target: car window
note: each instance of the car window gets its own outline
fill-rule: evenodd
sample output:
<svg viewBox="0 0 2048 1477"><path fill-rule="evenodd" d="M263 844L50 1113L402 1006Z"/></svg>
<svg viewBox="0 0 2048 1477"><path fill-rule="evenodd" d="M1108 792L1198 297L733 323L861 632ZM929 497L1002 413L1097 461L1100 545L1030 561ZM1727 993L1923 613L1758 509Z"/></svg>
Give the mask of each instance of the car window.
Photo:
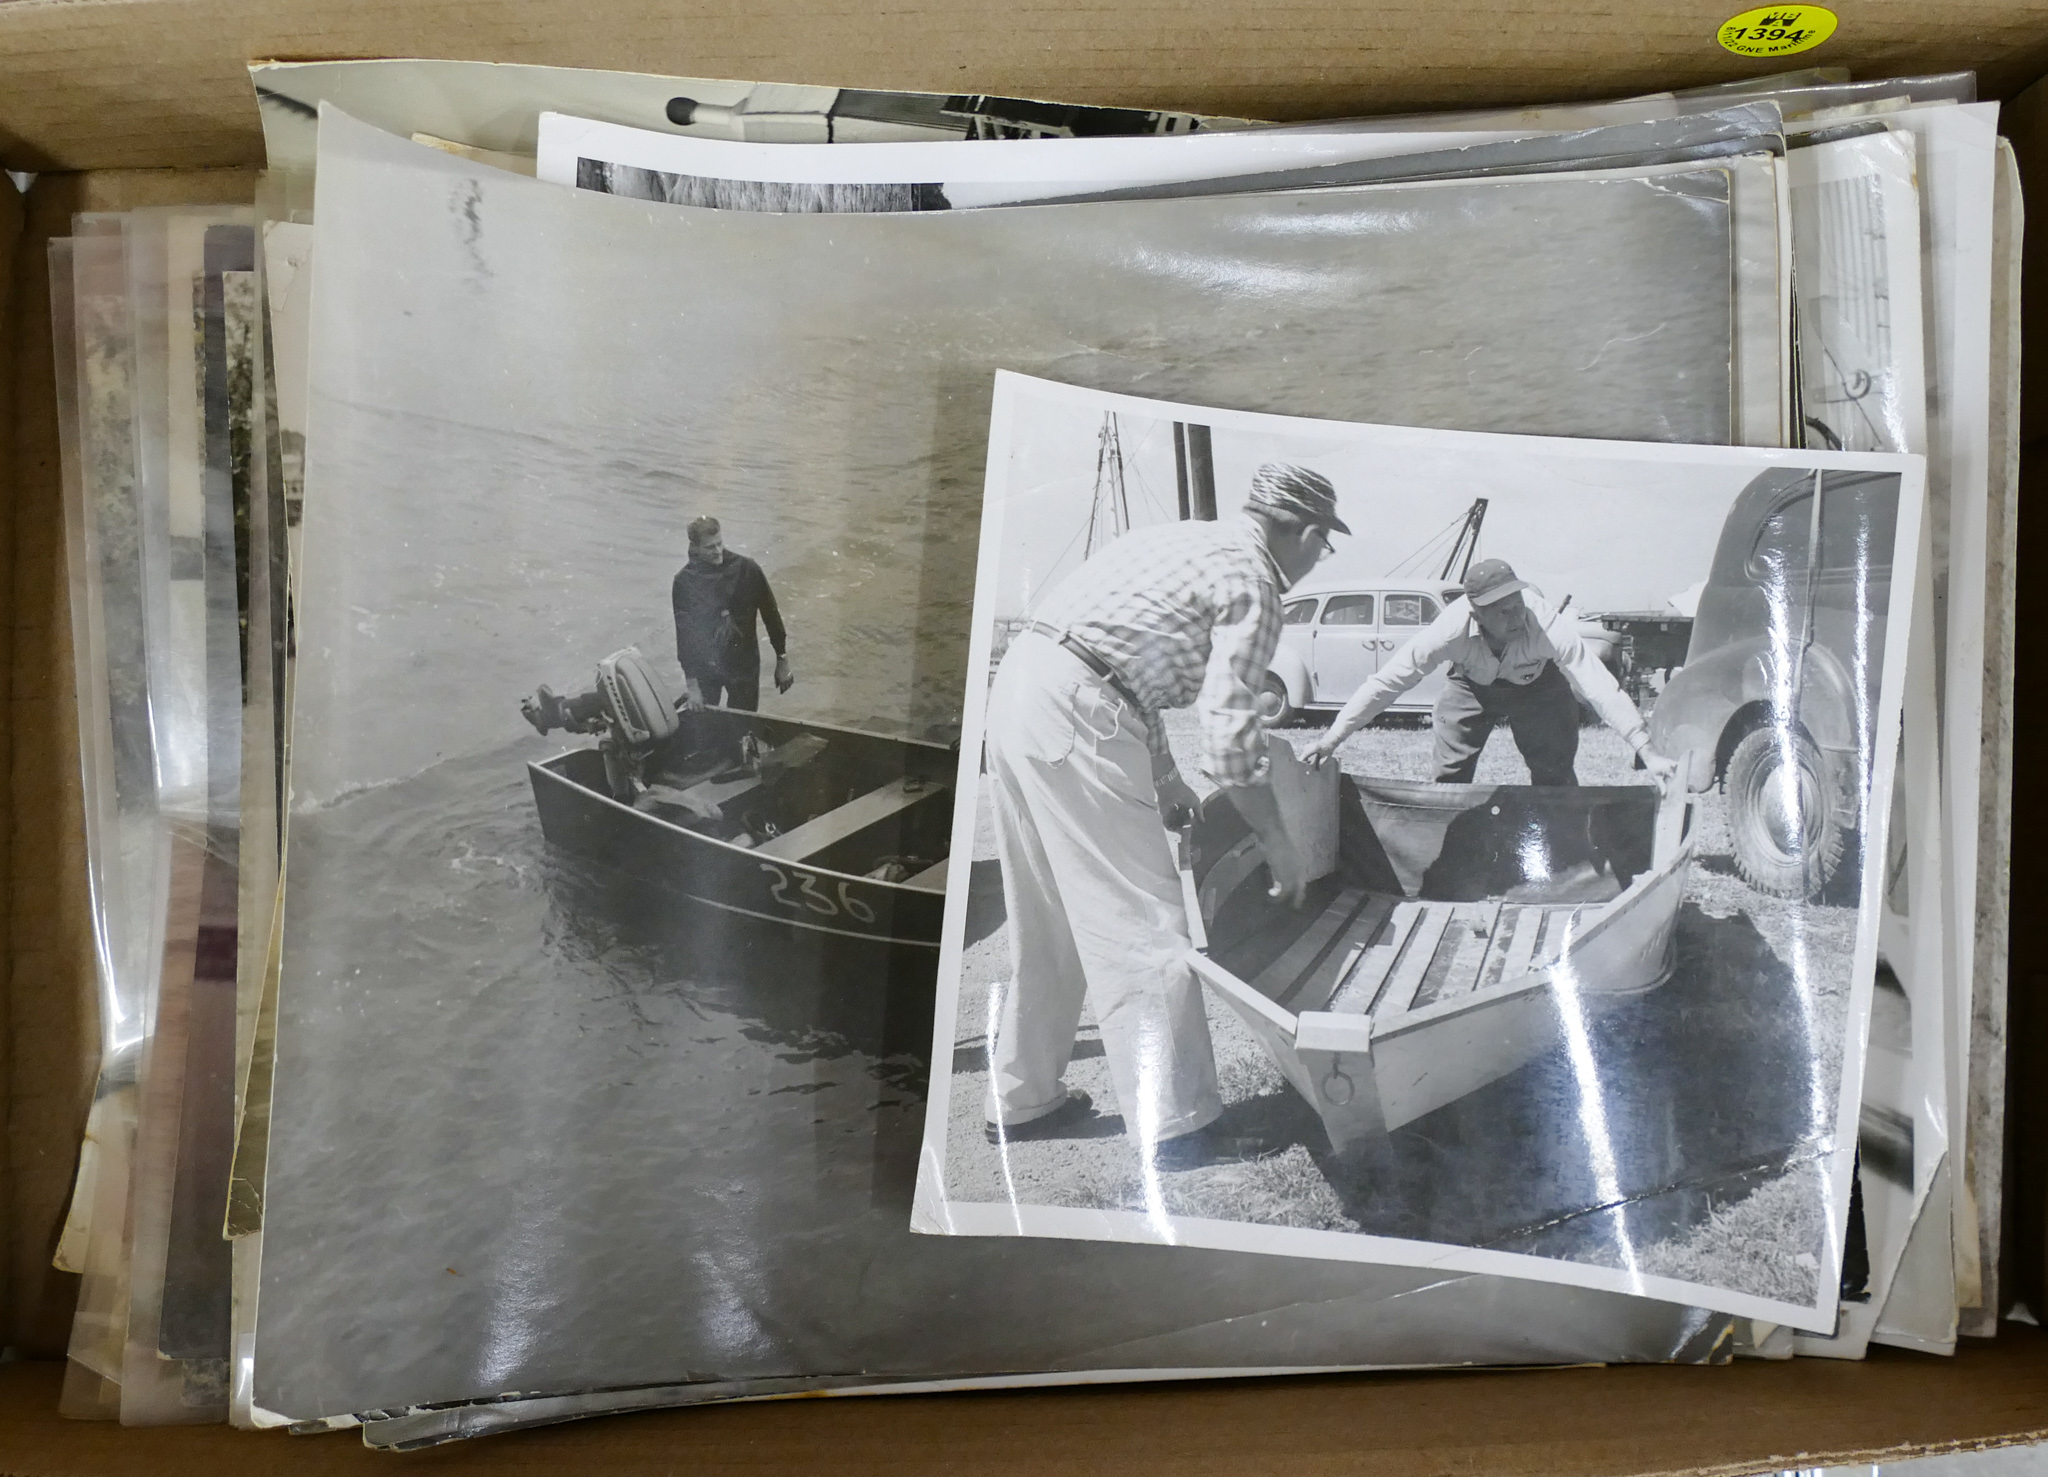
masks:
<svg viewBox="0 0 2048 1477"><path fill-rule="evenodd" d="M1288 625L1306 624L1313 620L1317 604L1316 599L1303 599L1285 604L1283 611L1283 624Z"/></svg>
<svg viewBox="0 0 2048 1477"><path fill-rule="evenodd" d="M1418 594L1389 594L1384 599L1381 623L1383 627L1417 627L1426 625L1433 621L1439 613L1436 603L1428 597Z"/></svg>
<svg viewBox="0 0 2048 1477"><path fill-rule="evenodd" d="M1819 572L1823 574L1889 566L1895 534L1898 486L1895 478L1840 486L1824 485L1822 492ZM1811 492L1802 493L1773 512L1762 524L1749 560L1750 577L1767 582L1806 572L1812 529L1813 501Z"/></svg>
<svg viewBox="0 0 2048 1477"><path fill-rule="evenodd" d="M1321 624L1356 626L1369 626L1374 624L1375 596L1367 594L1334 596L1328 601L1321 620Z"/></svg>
<svg viewBox="0 0 2048 1477"><path fill-rule="evenodd" d="M1766 583L1774 583L1805 570L1808 560L1813 510L1811 491L1800 494L1780 506L1765 519L1759 529L1748 563L1750 577Z"/></svg>

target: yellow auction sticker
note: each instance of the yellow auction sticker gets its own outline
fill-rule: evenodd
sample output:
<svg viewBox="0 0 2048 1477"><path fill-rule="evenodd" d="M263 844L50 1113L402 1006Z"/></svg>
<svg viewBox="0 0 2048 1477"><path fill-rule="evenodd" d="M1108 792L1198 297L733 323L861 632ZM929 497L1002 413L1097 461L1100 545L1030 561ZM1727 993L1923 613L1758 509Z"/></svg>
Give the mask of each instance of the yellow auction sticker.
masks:
<svg viewBox="0 0 2048 1477"><path fill-rule="evenodd" d="M1719 28L1718 41L1724 48L1739 55L1755 57L1779 57L1809 50L1830 38L1839 23L1834 11L1815 4L1785 4L1748 10L1729 19Z"/></svg>

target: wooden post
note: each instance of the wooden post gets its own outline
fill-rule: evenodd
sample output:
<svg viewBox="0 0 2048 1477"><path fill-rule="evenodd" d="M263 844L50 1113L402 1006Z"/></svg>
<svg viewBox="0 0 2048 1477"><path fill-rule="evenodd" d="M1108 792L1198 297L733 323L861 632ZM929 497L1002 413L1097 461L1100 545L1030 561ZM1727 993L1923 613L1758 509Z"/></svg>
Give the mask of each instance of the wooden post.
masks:
<svg viewBox="0 0 2048 1477"><path fill-rule="evenodd" d="M1218 517L1212 455L1211 430L1207 425L1187 424L1185 428L1190 494L1190 517L1206 521L1214 521Z"/></svg>
<svg viewBox="0 0 2048 1477"><path fill-rule="evenodd" d="M1176 475L1178 514L1179 520L1186 521L1191 517L1190 485L1187 447L1187 425L1176 421L1173 425L1173 441Z"/></svg>

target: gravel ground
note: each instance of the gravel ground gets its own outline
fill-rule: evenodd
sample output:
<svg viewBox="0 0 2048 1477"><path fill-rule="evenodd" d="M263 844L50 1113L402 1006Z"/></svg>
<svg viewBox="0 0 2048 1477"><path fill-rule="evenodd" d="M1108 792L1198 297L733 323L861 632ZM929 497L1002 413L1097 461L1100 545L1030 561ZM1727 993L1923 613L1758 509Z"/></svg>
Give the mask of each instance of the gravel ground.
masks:
<svg viewBox="0 0 2048 1477"><path fill-rule="evenodd" d="M1560 1051L1343 1157L1332 1153L1317 1118L1230 1011L1209 997L1209 1019L1226 1113L1218 1125L1243 1151L1191 1170L1148 1175L1125 1136L1096 1028L1085 1014L1066 1082L1092 1095L1096 1114L1067 1138L1012 1144L1002 1158L982 1138L988 1002L1008 970L999 881L984 805L977 825L975 892L962 983L947 1175L957 1199L1130 1209L1311 1229L1361 1231L1619 1266L1799 1302L1811 1302L1823 1227L1817 1155L1831 1123L1857 918L1853 906L1793 906L1749 889L1732 867L1722 795L1702 796L1696 849L1679 921L1678 964L1670 981L1639 1003L1595 1022L1591 1046L1607 1135L1597 1145L1586 1129L1588 1094ZM1431 777L1427 723L1398 720L1357 733L1339 754L1346 772L1418 779ZM1642 783L1622 742L1604 728L1583 729L1577 771L1585 784ZM1479 782L1526 783L1526 772L1506 733L1497 733L1480 762ZM1168 734L1186 775L1199 776L1192 714L1171 714ZM1302 748L1321 730L1297 726L1280 734Z"/></svg>

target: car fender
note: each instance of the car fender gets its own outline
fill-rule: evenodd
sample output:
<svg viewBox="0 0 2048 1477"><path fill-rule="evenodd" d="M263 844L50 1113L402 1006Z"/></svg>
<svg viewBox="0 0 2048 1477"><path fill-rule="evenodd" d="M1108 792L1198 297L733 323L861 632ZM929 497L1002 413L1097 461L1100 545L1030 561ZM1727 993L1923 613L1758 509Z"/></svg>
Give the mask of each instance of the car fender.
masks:
<svg viewBox="0 0 2048 1477"><path fill-rule="evenodd" d="M1278 676L1286 688L1290 704L1298 709L1312 702L1314 694L1307 662L1300 653L1284 644L1275 653L1269 665L1272 674Z"/></svg>
<svg viewBox="0 0 2048 1477"><path fill-rule="evenodd" d="M1790 691L1783 653L1775 643L1760 639L1726 645L1680 669L1660 695L1649 721L1652 748L1675 759L1697 752L1712 759L1711 770L1702 776L1696 768L1693 779L1702 787L1719 776L1740 733L1731 730L1730 719L1743 714L1742 731L1763 722L1786 721L1802 727L1820 748L1838 753L1856 747L1856 689L1838 659L1823 647L1809 646L1799 666L1797 693Z"/></svg>

